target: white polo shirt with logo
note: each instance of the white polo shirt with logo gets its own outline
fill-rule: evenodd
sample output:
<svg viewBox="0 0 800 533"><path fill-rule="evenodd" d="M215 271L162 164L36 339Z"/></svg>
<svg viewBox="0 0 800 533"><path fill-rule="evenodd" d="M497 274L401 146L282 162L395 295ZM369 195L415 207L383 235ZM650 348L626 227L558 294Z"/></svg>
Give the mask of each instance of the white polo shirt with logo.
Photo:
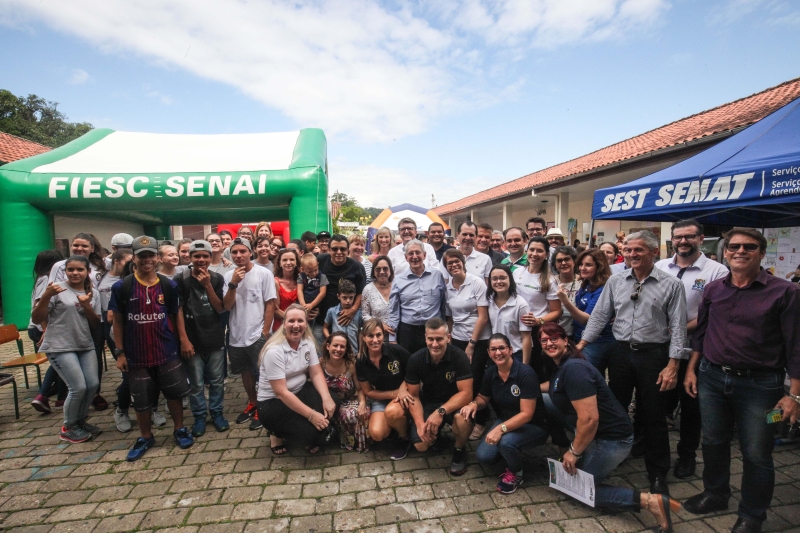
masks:
<svg viewBox="0 0 800 533"><path fill-rule="evenodd" d="M468 256L465 255L465 268L467 273L472 274L484 281L488 278L492 267L491 257L488 255L473 249L472 253ZM446 281L449 280L450 276L445 264L445 257L443 256L442 260L439 264L439 269L442 273Z"/></svg>

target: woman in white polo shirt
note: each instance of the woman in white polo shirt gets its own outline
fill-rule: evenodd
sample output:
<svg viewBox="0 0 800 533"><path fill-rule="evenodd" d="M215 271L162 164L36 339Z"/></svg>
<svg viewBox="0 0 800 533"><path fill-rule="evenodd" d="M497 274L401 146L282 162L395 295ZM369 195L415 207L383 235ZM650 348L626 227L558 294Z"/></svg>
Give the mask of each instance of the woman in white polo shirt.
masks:
<svg viewBox="0 0 800 533"><path fill-rule="evenodd" d="M270 446L274 455L283 455L287 450L283 441L287 439L304 445L310 453L317 453L322 442L323 436L338 408L338 403L331 397L324 375L320 366L315 341L308 326L306 312L303 306L294 303L285 310L283 324L273 335L262 350L259 361L260 375L258 394L258 418L270 433Z"/></svg>
<svg viewBox="0 0 800 533"><path fill-rule="evenodd" d="M451 248L444 252L441 263L446 267L449 277L446 287L446 315L452 338L452 344L465 351L469 358L473 377L473 396L477 395L480 390L489 356L488 349L488 340L491 335L491 328L489 321L485 281L477 276L466 272L465 257L459 249ZM470 440L479 440L483 434L489 411L485 410L475 414L475 425L469 437Z"/></svg>
<svg viewBox="0 0 800 533"><path fill-rule="evenodd" d="M524 299L517 295L516 284L510 269L507 265L495 265L490 272L487 292L488 310L492 334L501 333L510 339L512 355L518 361L528 364L530 360L532 341L530 333L531 328L522 322L522 317L530 314L530 309Z"/></svg>

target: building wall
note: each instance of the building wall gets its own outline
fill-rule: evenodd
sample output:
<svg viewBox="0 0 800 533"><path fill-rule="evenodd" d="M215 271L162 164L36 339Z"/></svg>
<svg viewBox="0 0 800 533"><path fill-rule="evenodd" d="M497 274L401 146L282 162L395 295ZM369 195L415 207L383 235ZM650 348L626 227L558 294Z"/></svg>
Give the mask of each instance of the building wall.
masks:
<svg viewBox="0 0 800 533"><path fill-rule="evenodd" d="M56 215L54 218L56 239L64 239L71 240L74 235L80 232L85 232L94 234L102 245L110 250L110 241L114 234L121 233L127 233L135 237L139 236L143 234L143 228L141 224L119 220L109 219L93 219L75 218Z"/></svg>

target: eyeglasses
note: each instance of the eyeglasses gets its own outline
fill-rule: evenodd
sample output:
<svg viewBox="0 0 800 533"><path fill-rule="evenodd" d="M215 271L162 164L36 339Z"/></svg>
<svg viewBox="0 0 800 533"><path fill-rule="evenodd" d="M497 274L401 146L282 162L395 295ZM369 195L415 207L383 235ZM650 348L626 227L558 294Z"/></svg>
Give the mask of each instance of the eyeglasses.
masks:
<svg viewBox="0 0 800 533"><path fill-rule="evenodd" d="M504 352L510 348L509 346L503 346L489 347L487 352L494 353L500 353Z"/></svg>
<svg viewBox="0 0 800 533"><path fill-rule="evenodd" d="M501 276L503 277L491 277L490 280L491 282L495 282L508 281L510 277L506 276Z"/></svg>
<svg viewBox="0 0 800 533"><path fill-rule="evenodd" d="M725 246L728 252L737 252L740 248L744 248L745 252L753 252L759 249L761 247L757 244L753 243L727 243Z"/></svg>
<svg viewBox="0 0 800 533"><path fill-rule="evenodd" d="M678 236L673 236L672 239L673 242L680 242L683 240L687 240L687 241L696 239L699 236L696 234L692 234L688 235Z"/></svg>
<svg viewBox="0 0 800 533"><path fill-rule="evenodd" d="M209 239L207 242L211 243L209 244L220 243L220 245L222 241L219 239Z"/></svg>
<svg viewBox="0 0 800 533"><path fill-rule="evenodd" d="M562 338L558 337L555 337L551 338L540 338L540 344L543 345L552 344L556 344Z"/></svg>
<svg viewBox="0 0 800 533"><path fill-rule="evenodd" d="M556 259L555 262L557 264L565 263L573 261L571 257L567 257L569 258L564 258Z"/></svg>
<svg viewBox="0 0 800 533"><path fill-rule="evenodd" d="M334 252L346 252L348 248L344 247L330 247L329 249Z"/></svg>
<svg viewBox="0 0 800 533"><path fill-rule="evenodd" d="M373 268L373 271L376 272L390 272L390 268L388 267L376 267L378 268Z"/></svg>
<svg viewBox="0 0 800 533"><path fill-rule="evenodd" d="M400 228L399 231L401 233L414 232L414 233L416 232L416 228Z"/></svg>
<svg viewBox="0 0 800 533"><path fill-rule="evenodd" d="M642 285L641 283L636 283L635 287L634 292L635 293L631 294L630 299L635 302L639 299L641 293Z"/></svg>
<svg viewBox="0 0 800 533"><path fill-rule="evenodd" d="M446 263L446 267L452 267L458 265L460 266L462 264L460 260L452 260L454 261L449 261Z"/></svg>

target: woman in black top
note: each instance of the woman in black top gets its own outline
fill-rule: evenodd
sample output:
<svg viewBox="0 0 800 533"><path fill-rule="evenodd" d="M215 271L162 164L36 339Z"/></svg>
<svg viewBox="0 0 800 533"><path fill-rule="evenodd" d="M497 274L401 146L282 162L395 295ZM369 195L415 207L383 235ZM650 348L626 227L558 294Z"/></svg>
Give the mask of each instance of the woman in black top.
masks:
<svg viewBox="0 0 800 533"><path fill-rule="evenodd" d="M537 401L541 396L540 386L536 373L530 366L522 364L513 358L511 344L508 338L500 332L490 336L488 351L493 363L485 372L480 391L474 400L461 409L460 414L454 418L453 431L464 436L471 431L476 412L480 410L487 410L491 400L498 414L498 418L482 439L476 451L476 457L479 463L492 464L502 457L507 462L507 468L497 486L498 491L505 494L512 494L523 481L522 449L541 445L547 441L549 434L547 430L535 424L534 417Z"/></svg>
<svg viewBox="0 0 800 533"><path fill-rule="evenodd" d="M396 429L402 438L407 438L408 431L405 416L402 417L402 425L399 419L395 421L385 415L386 407L393 402L399 402L407 408L409 398L404 381L409 354L401 345L384 343L384 325L378 318L365 320L361 333L361 341L356 366L356 373L363 392L370 403L371 411L368 426L368 434L374 442L380 442L388 436L392 428Z"/></svg>
<svg viewBox="0 0 800 533"><path fill-rule="evenodd" d="M680 508L680 502L670 499L668 495L641 493L637 490L603 484L603 480L628 456L633 442L633 428L627 413L612 394L604 378L592 364L585 360L580 352L570 340L562 327L554 323L547 323L540 328L539 339L544 354L552 359L557 367L549 383L542 384L542 390L549 390L552 405L548 405L548 413L559 419L575 433L575 437L562 459L562 464L567 473L574 474L580 469L594 476L597 507L631 511L646 509L652 513L658 522L662 532L672 532L671 510L676 511Z"/></svg>

